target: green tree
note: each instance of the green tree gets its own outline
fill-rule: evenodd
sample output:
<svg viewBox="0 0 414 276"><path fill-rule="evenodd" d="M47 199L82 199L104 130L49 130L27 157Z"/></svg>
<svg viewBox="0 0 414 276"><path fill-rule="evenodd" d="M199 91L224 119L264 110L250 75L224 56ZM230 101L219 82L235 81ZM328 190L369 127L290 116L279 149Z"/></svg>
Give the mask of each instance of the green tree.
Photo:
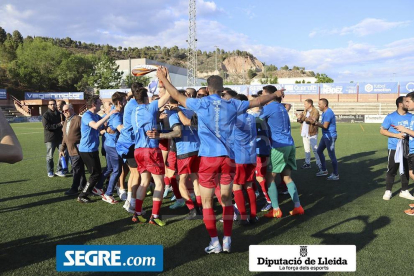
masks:
<svg viewBox="0 0 414 276"><path fill-rule="evenodd" d="M285 66L281 67L281 70L289 70L289 68L286 64Z"/></svg>
<svg viewBox="0 0 414 276"><path fill-rule="evenodd" d="M257 74L254 70L250 69L249 69L247 73L248 77L251 79L255 77L256 75L257 77Z"/></svg>
<svg viewBox="0 0 414 276"><path fill-rule="evenodd" d="M70 56L70 53L66 50L54 45L50 42L46 42L37 38L32 41L27 41L19 46L16 52L16 59L8 67L8 73L12 80L17 81L22 85L26 86L38 91L49 91L58 89L57 69L62 62Z"/></svg>
<svg viewBox="0 0 414 276"><path fill-rule="evenodd" d="M66 91L84 91L88 86L87 81L83 81L85 75L86 76L92 74L93 68L93 57L89 56L81 55L72 55L67 59L63 60L57 69L57 74L58 84L61 90Z"/></svg>
<svg viewBox="0 0 414 276"><path fill-rule="evenodd" d="M121 82L122 76L122 72L118 72L119 66L116 64L114 59L107 55L100 53L95 57L93 62L94 64L92 72L89 76L84 76L87 80L88 85L100 89L114 89L119 87Z"/></svg>
<svg viewBox="0 0 414 276"><path fill-rule="evenodd" d="M4 43L5 39L6 41L7 35L7 34L5 30L1 27L0 28L0 44Z"/></svg>
<svg viewBox="0 0 414 276"><path fill-rule="evenodd" d="M13 41L18 45L23 43L23 37L19 31L17 30L15 30L12 35Z"/></svg>
<svg viewBox="0 0 414 276"><path fill-rule="evenodd" d="M319 74L319 72L316 76L317 80L315 83L333 83L334 81L333 79L329 77L325 74Z"/></svg>
<svg viewBox="0 0 414 276"><path fill-rule="evenodd" d="M151 78L147 76L137 76L129 75L125 78L124 82L127 87L130 88L134 82L141 83L142 83L144 87L148 86L151 80Z"/></svg>

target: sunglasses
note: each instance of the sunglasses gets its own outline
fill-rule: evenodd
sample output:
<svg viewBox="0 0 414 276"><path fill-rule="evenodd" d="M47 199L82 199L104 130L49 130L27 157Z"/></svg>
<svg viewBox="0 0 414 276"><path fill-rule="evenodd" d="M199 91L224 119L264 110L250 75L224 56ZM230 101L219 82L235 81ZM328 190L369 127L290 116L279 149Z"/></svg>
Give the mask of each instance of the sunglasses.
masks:
<svg viewBox="0 0 414 276"><path fill-rule="evenodd" d="M200 98L207 96L207 94L196 94L198 95L195 97Z"/></svg>

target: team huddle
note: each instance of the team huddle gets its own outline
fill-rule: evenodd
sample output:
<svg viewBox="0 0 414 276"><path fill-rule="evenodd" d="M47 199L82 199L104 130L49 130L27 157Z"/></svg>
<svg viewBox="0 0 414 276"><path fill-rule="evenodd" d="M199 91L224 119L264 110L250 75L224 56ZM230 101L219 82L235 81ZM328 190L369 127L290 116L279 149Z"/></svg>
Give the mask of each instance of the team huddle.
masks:
<svg viewBox="0 0 414 276"><path fill-rule="evenodd" d="M160 214L162 201L172 189L176 202L171 205L171 209L186 207L190 211L185 219L195 219L202 216L211 241L205 249L206 253L230 252L233 221L238 218L241 225L257 224L257 182L267 202L263 209L266 218L281 218L283 214L278 204L278 190L275 179L280 175L286 191L290 196L294 205L289 215L304 215L296 186L290 173L297 169L295 145L291 133L290 120L285 106L282 102L284 92L271 85L264 86L262 91L249 100L245 95L223 88L223 79L217 75L207 78L207 86L191 92L176 89L169 80L169 75L165 66L156 70L159 81L159 94L149 99L147 89L137 82L131 86L131 95L117 91L112 97L112 105L105 108L105 116L98 115L102 102L97 95L86 100L88 109L81 117L75 114L71 105L63 105L62 110L65 120L57 120L49 124L48 131L61 131L63 136L59 155L64 156L68 151L73 171L73 185L66 195L78 195L77 200L81 203L93 202L88 196L92 194L100 195L103 201L113 204L119 202L112 196L116 189L121 200L125 201L124 208L133 214L132 221L162 226L166 225ZM321 123L312 114L313 104L298 117L298 122L302 123L302 137L312 144L319 169L317 176L328 176L323 150L327 147L334 169L328 180L339 180L334 148L336 133L335 117L329 108L327 100L321 99L318 106L323 112ZM223 208L222 218L224 237L221 244L218 238L213 200L215 195ZM148 217L142 205L149 187L153 186L152 194L153 200L151 213ZM99 155L100 134L102 137L102 150L106 158L107 167L102 170ZM322 138L318 148L312 139L317 135L318 128L322 128ZM305 147L306 160L302 168L310 168L310 150ZM53 173L53 161L48 167L48 174ZM84 164L91 176L86 181ZM52 118L55 111L51 110L48 119ZM124 179L130 173L127 186ZM105 193L103 187L106 180L107 184ZM48 123L44 118L45 131Z"/></svg>

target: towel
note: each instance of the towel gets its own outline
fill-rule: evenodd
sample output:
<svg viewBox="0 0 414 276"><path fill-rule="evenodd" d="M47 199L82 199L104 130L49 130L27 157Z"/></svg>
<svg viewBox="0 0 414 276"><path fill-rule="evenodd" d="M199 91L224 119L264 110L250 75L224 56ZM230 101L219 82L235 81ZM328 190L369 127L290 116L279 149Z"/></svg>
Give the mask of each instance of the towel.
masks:
<svg viewBox="0 0 414 276"><path fill-rule="evenodd" d="M397 144L396 150L394 158L395 163L399 163L400 164L399 169L400 175L403 175L404 173L403 153L403 139L399 139L398 143Z"/></svg>

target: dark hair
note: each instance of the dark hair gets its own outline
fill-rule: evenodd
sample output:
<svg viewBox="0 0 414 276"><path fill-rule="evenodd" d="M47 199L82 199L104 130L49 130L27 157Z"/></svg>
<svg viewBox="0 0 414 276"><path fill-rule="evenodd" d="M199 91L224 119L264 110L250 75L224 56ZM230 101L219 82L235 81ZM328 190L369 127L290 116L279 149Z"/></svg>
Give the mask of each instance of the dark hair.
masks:
<svg viewBox="0 0 414 276"><path fill-rule="evenodd" d="M91 108L94 105L96 105L96 103L99 99L99 95L95 95L91 96L88 100L87 98L87 108Z"/></svg>
<svg viewBox="0 0 414 276"><path fill-rule="evenodd" d="M257 94L253 94L255 95L249 95L253 98L256 98L260 96Z"/></svg>
<svg viewBox="0 0 414 276"><path fill-rule="evenodd" d="M223 79L219 76L215 75L211 75L207 80L208 87L209 91L213 93L222 92L223 90Z"/></svg>
<svg viewBox="0 0 414 276"><path fill-rule="evenodd" d="M226 92L232 90L232 89L228 87L224 87L223 90L223 92Z"/></svg>
<svg viewBox="0 0 414 276"><path fill-rule="evenodd" d="M224 93L228 94L233 98L235 98L238 94L236 91L232 90L227 90L227 91L223 91L223 93L226 92Z"/></svg>
<svg viewBox="0 0 414 276"><path fill-rule="evenodd" d="M263 91L264 89L267 93L272 94L277 91L277 88L275 86L271 85L266 85L268 86L264 86L263 89Z"/></svg>
<svg viewBox="0 0 414 276"><path fill-rule="evenodd" d="M414 91L411 92L405 95L407 96L404 97L408 98L407 97L411 98L412 101L414 101Z"/></svg>
<svg viewBox="0 0 414 276"><path fill-rule="evenodd" d="M323 101L327 107L329 104L328 100L326 98L322 98L320 99L319 100L319 101Z"/></svg>
<svg viewBox="0 0 414 276"><path fill-rule="evenodd" d="M54 99L49 99L48 102L53 101L54 103L55 104L56 104L56 100Z"/></svg>
<svg viewBox="0 0 414 276"><path fill-rule="evenodd" d="M143 84L142 83L134 82L131 86L131 91L134 95L134 91L137 91L138 89L143 87Z"/></svg>
<svg viewBox="0 0 414 276"><path fill-rule="evenodd" d="M243 101L248 101L248 99L246 95L242 94L238 94L234 97L237 99Z"/></svg>
<svg viewBox="0 0 414 276"><path fill-rule="evenodd" d="M116 105L120 102L122 102L123 99L127 97L127 94L123 92L115 92L112 96L112 102L115 106Z"/></svg>
<svg viewBox="0 0 414 276"><path fill-rule="evenodd" d="M188 88L187 87L186 92L188 92L188 95L189 93L191 98L196 98L197 91L193 88Z"/></svg>
<svg viewBox="0 0 414 276"><path fill-rule="evenodd" d="M305 101L312 105L313 107L313 100L311 99L306 99Z"/></svg>
<svg viewBox="0 0 414 276"><path fill-rule="evenodd" d="M133 93L134 97L138 104L142 104L145 103L145 98L148 98L148 93L147 95L148 90L147 89L143 87L139 87L138 89L134 91L133 89Z"/></svg>
<svg viewBox="0 0 414 276"><path fill-rule="evenodd" d="M157 100L160 98L158 94L154 94L151 98L152 101Z"/></svg>
<svg viewBox="0 0 414 276"><path fill-rule="evenodd" d="M405 97L403 96L401 96L396 99L396 105L398 109L400 103L404 104L403 103Z"/></svg>
<svg viewBox="0 0 414 276"><path fill-rule="evenodd" d="M176 99L170 98L169 102L172 104L178 104L178 101L174 100ZM178 93L184 95L186 94L186 90L180 89L176 91L180 92Z"/></svg>
<svg viewBox="0 0 414 276"><path fill-rule="evenodd" d="M197 92L201 90L207 90L207 87L203 86L204 87L200 87Z"/></svg>
<svg viewBox="0 0 414 276"><path fill-rule="evenodd" d="M263 90L259 90L257 93L258 96L261 96L263 92Z"/></svg>

